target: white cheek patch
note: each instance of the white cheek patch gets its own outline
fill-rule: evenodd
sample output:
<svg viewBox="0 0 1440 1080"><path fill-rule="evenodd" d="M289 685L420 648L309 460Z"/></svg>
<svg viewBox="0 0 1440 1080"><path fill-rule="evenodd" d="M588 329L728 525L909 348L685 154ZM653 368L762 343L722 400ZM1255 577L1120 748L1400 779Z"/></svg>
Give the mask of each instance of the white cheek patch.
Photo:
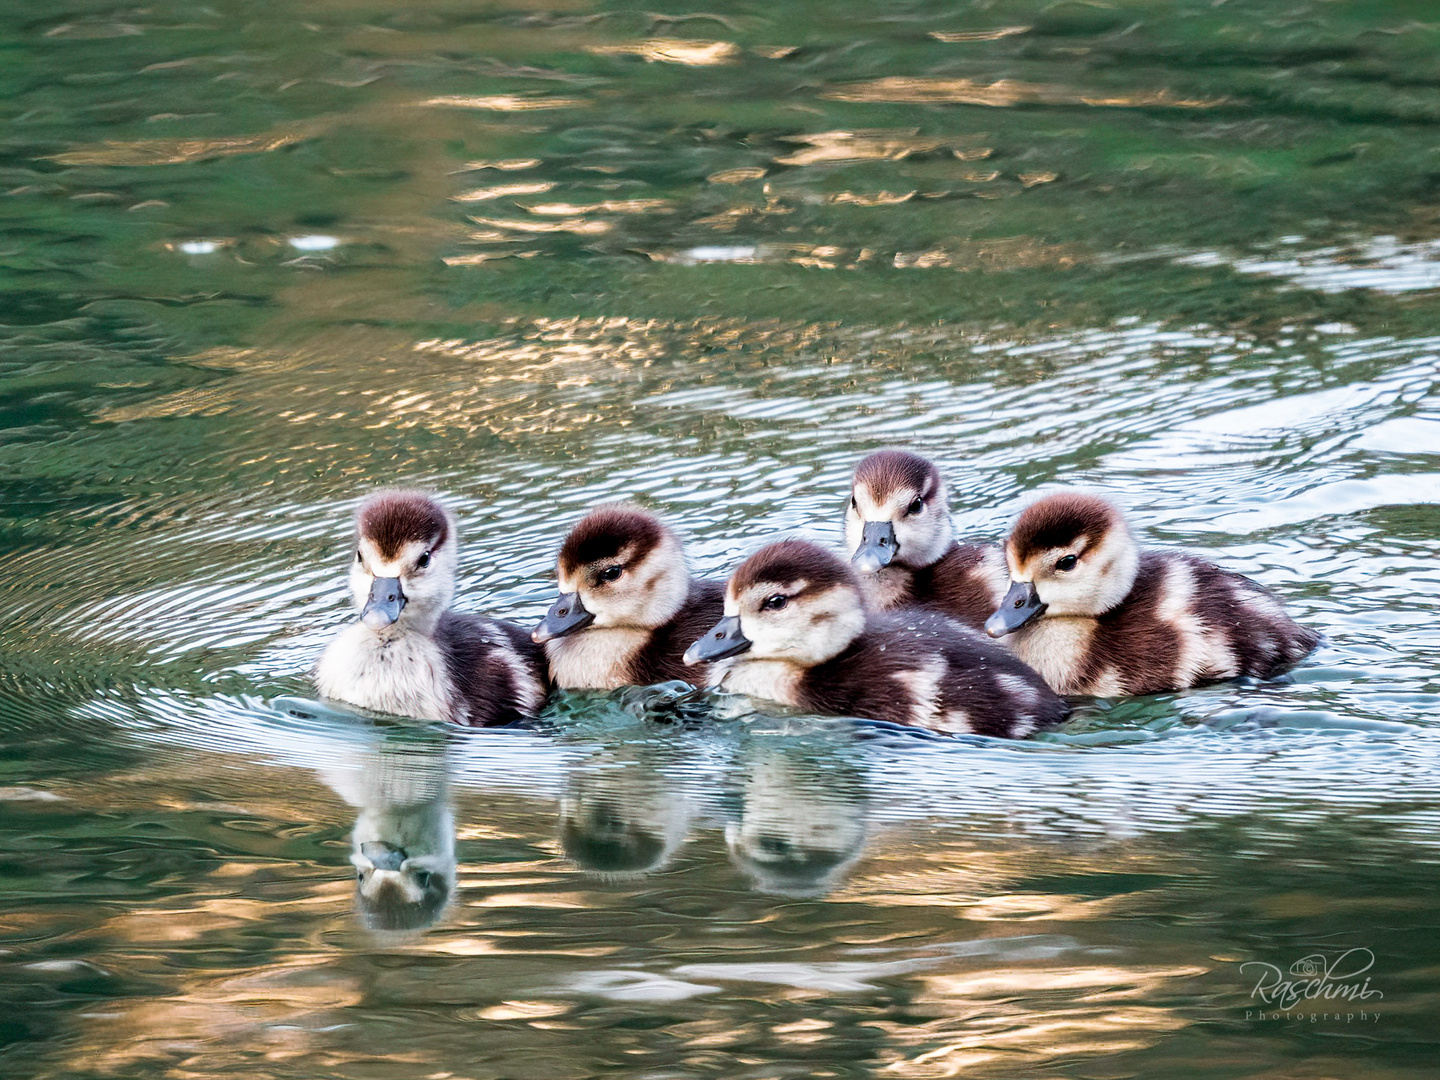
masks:
<svg viewBox="0 0 1440 1080"><path fill-rule="evenodd" d="M689 571L679 543L667 537L637 562L629 563L636 547L632 544L623 549L615 560L602 560L587 569L600 571L618 563L626 567L624 573L613 582L598 587L585 585L584 580L576 580L574 589L562 589L566 591L580 591L583 605L596 617L596 626L655 628L673 618L683 605L689 590Z"/></svg>
<svg viewBox="0 0 1440 1080"><path fill-rule="evenodd" d="M841 584L821 592L797 597L780 610L760 611L758 602L780 590L773 585L761 585L748 590L741 605L741 630L752 643L750 653L757 658L779 659L805 667L825 662L845 649L865 627L865 608L858 592ZM803 589L806 583L802 581L784 587Z"/></svg>

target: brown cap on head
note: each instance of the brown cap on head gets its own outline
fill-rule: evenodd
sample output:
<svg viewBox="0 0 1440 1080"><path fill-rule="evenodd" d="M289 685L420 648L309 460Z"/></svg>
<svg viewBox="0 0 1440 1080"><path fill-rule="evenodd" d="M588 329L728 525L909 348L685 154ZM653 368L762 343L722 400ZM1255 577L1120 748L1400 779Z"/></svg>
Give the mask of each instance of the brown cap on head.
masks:
<svg viewBox="0 0 1440 1080"><path fill-rule="evenodd" d="M1099 496L1070 492L1063 492L1044 497L1026 509L1018 518L1007 542L1008 549L1022 562L1035 554L1059 548L1068 548L1083 537L1091 547L1113 528L1124 528L1124 520L1118 508Z"/></svg>
<svg viewBox="0 0 1440 1080"><path fill-rule="evenodd" d="M836 585L858 586L858 580L850 564L831 551L813 542L802 540L786 540L768 545L746 559L733 573L729 586L730 593L737 596L758 583L763 583L783 586L802 581L807 582L804 593L822 591Z"/></svg>
<svg viewBox="0 0 1440 1080"><path fill-rule="evenodd" d="M407 544L418 541L438 548L447 539L450 529L449 518L444 508L433 498L423 492L401 489L391 489L377 492L368 497L356 510L356 522L359 535L370 540L385 560L398 557Z"/></svg>
<svg viewBox="0 0 1440 1080"><path fill-rule="evenodd" d="M573 527L563 543L558 558L559 571L563 574L573 573L584 566L617 556L628 547L632 548L634 557L641 558L661 544L669 531L656 515L630 504L613 504L594 508Z"/></svg>
<svg viewBox="0 0 1440 1080"><path fill-rule="evenodd" d="M853 475L852 486L865 485L874 497L882 501L894 492L902 489L915 491L922 497L927 498L942 485L943 481L936 466L926 458L903 450L882 450L869 455L858 464Z"/></svg>

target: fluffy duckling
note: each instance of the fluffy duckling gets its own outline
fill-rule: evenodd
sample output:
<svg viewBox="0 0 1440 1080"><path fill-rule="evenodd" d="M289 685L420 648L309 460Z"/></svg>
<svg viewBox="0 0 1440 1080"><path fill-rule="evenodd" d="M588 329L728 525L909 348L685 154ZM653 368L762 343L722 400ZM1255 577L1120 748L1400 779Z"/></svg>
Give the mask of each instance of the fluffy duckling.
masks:
<svg viewBox="0 0 1440 1080"><path fill-rule="evenodd" d="M557 567L561 594L531 636L536 643L543 644L555 686L576 689L606 689L696 678L681 659L686 647L721 615L723 585L691 579L678 537L654 515L633 505L617 504L595 508L573 527L560 548Z"/></svg>
<svg viewBox="0 0 1440 1080"><path fill-rule="evenodd" d="M1291 620L1276 597L1253 581L1181 552L1141 551L1119 509L1101 497L1076 493L1060 493L1040 499L1021 514L1004 546L1012 583L1000 607L985 625L992 637L1006 636L1013 651L1039 672L1058 693L1106 696L1163 692L1239 676L1268 677L1304 658L1319 642L1319 635Z"/></svg>
<svg viewBox="0 0 1440 1080"><path fill-rule="evenodd" d="M885 450L868 455L855 469L845 525L846 542L870 603L880 611L915 604L932 607L978 630L1000 602L1008 582L1002 550L998 544L960 544L954 541L945 482L933 462L907 451Z"/></svg>
<svg viewBox="0 0 1440 1080"><path fill-rule="evenodd" d="M867 613L858 578L850 566L828 550L807 541L788 540L766 546L741 564L727 583L723 618L686 652L687 663L714 663L709 681L712 687L772 700L811 712L864 717L945 732L1021 737L1065 718L1067 707L1036 674L1008 652L939 613L914 608L891 614Z"/></svg>
<svg viewBox="0 0 1440 1080"><path fill-rule="evenodd" d="M504 622L449 610L456 584L457 542L455 523L446 509L425 493L389 489L368 497L356 511L356 552L350 568L350 588L360 620L342 629L322 655L313 676L321 695L382 712L480 726L505 724L537 713L546 698L544 660L523 629Z"/></svg>

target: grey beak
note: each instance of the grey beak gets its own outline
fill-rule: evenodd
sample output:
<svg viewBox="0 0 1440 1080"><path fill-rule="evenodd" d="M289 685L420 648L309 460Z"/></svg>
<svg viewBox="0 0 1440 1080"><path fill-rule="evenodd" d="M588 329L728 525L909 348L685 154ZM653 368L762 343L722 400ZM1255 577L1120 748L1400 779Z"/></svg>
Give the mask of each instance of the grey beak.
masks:
<svg viewBox="0 0 1440 1080"><path fill-rule="evenodd" d="M722 659L745 652L751 647L752 642L743 635L739 616L725 616L702 637L689 647L683 657L683 661L690 665Z"/></svg>
<svg viewBox="0 0 1440 1080"><path fill-rule="evenodd" d="M399 578L382 578L376 577L372 582L367 602L361 613L361 621L371 630L380 630L395 623L398 619L406 601Z"/></svg>
<svg viewBox="0 0 1440 1080"><path fill-rule="evenodd" d="M986 631L991 637L998 638L1015 631L1043 613L1047 607L1040 599L1033 583L1013 581L998 610L988 618L985 624Z"/></svg>
<svg viewBox="0 0 1440 1080"><path fill-rule="evenodd" d="M541 622L532 632L532 641L541 644L555 638L562 637L584 628L594 621L595 616L585 609L578 592L563 594L554 602Z"/></svg>
<svg viewBox="0 0 1440 1080"><path fill-rule="evenodd" d="M382 841L364 842L361 846L361 854L371 861L377 870L396 871L401 870L406 856L405 851Z"/></svg>
<svg viewBox="0 0 1440 1080"><path fill-rule="evenodd" d="M852 559L853 564L857 570L863 573L876 573L891 562L898 548L893 525L890 521L864 523L861 542Z"/></svg>

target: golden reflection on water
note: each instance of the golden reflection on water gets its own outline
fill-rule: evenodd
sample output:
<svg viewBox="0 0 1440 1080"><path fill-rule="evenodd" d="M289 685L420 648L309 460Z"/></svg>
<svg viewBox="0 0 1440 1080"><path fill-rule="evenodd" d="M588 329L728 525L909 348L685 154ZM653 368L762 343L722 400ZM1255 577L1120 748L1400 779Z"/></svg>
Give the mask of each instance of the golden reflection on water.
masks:
<svg viewBox="0 0 1440 1080"><path fill-rule="evenodd" d="M766 174L766 170L761 167L741 167L713 173L706 177L707 182L723 184L735 184L763 178Z"/></svg>
<svg viewBox="0 0 1440 1080"><path fill-rule="evenodd" d="M505 238L505 233L568 233L580 235L597 235L608 231L613 227L611 222L581 217L575 217L557 221L542 221L518 219L503 219L472 216L468 219L476 224L490 227L487 231L470 234L470 239L482 242Z"/></svg>
<svg viewBox="0 0 1440 1080"><path fill-rule="evenodd" d="M1080 864L1060 849L1011 837L989 852L981 836L937 852L931 824L892 825L875 838L822 919L842 918L845 932L805 935L786 901L743 900L719 847L702 835L693 836L681 878L603 883L577 872L556 856L463 865L460 897L443 922L428 933L369 937L353 929L351 872L338 848L332 864L231 857L194 882L192 897L140 902L84 931L92 964L143 983L147 991L75 1014L52 1059L58 1066L107 1076L148 1075L195 1080L234 1076L361 1075L378 1060L425 1075L454 1069L457 1047L466 1046L468 1075L483 1075L506 1058L514 1036L547 1032L546 1075L589 1075L623 1052L638 1064L676 1059L708 1072L739 1059L705 1057L730 1048L759 1065L785 1046L852 1061L857 1021L883 1037L862 1051L885 1074L923 1078L986 1076L1144 1049L1192 1022L1179 1007L1151 1003L1184 998L1210 968L1109 944L1137 906L1128 895L1089 904L1008 892L1007 878ZM537 853L553 848L555 803L534 797L468 791L457 811L464 837ZM273 782L285 798L260 799L247 820L269 820L263 836L283 822L339 823L344 814L304 770L289 769ZM674 918L664 898L702 889L707 896L730 896L723 951L706 936L715 919ZM218 793L212 809L247 797L203 755L173 759L184 783ZM378 1008L432 1031L371 1048L346 1034ZM104 801L105 813L145 800L144 789L162 776L153 766ZM1044 911L1041 924L975 919L981 910ZM265 933L266 949L248 958L233 950L234 935ZM628 1024L659 1009L670 1022L636 1031ZM596 942L581 914L604 919L606 941ZM1117 860L1102 850L1088 850L1083 863L1111 867ZM429 1025L452 1014L466 1021L452 1033ZM480 1050L473 1041L476 1022L490 1025Z"/></svg>
<svg viewBox="0 0 1440 1080"><path fill-rule="evenodd" d="M1016 25L981 31L964 31L960 32L930 31L928 36L940 42L947 43L987 42L1025 33L1032 28L1027 25Z"/></svg>
<svg viewBox="0 0 1440 1080"><path fill-rule="evenodd" d="M651 62L659 62L689 66L713 66L734 63L738 58L740 50L733 42L657 38L630 43L587 46L586 51L599 55L612 56L636 56Z"/></svg>
<svg viewBox="0 0 1440 1080"><path fill-rule="evenodd" d="M473 189L452 196L453 201L464 203L486 201L519 195L543 194L553 189L557 184L549 181L505 184L482 188Z"/></svg>
<svg viewBox="0 0 1440 1080"><path fill-rule="evenodd" d="M1077 104L1110 107L1212 108L1227 102L1227 98L1195 99L1178 97L1168 90L1122 95L1099 96L1059 86L1001 79L987 85L970 79L915 76L888 76L880 78L835 86L823 92L822 97L836 101L915 104L961 104L997 107L1008 107L1025 104Z"/></svg>
<svg viewBox="0 0 1440 1080"><path fill-rule="evenodd" d="M539 166L543 162L537 158L519 158L517 159L482 160L468 162L455 172L479 171L489 169L493 169L501 171L516 171L525 170Z"/></svg>
<svg viewBox="0 0 1440 1080"><path fill-rule="evenodd" d="M191 163L216 158L275 151L313 137L320 133L321 127L316 124L291 125L290 130L261 135L206 138L153 139L129 141L107 141L100 144L49 155L50 159L61 165L135 167Z"/></svg>
<svg viewBox="0 0 1440 1080"><path fill-rule="evenodd" d="M582 107L589 104L587 100L540 94L503 94L474 96L458 95L442 95L428 99L422 103L431 106L505 112L519 112Z"/></svg>
<svg viewBox="0 0 1440 1080"><path fill-rule="evenodd" d="M675 208L670 200L657 198L642 199L608 200L587 204L558 203L527 205L522 207L530 213L546 216L568 216L595 213L635 214L642 213L671 213Z"/></svg>
<svg viewBox="0 0 1440 1080"><path fill-rule="evenodd" d="M925 153L950 146L950 139L919 136L918 129L903 130L864 130L850 131L838 130L786 137L782 141L802 144L805 148L774 159L777 164L799 166L879 160L899 161L917 153ZM987 156L991 151L985 148L978 156Z"/></svg>

